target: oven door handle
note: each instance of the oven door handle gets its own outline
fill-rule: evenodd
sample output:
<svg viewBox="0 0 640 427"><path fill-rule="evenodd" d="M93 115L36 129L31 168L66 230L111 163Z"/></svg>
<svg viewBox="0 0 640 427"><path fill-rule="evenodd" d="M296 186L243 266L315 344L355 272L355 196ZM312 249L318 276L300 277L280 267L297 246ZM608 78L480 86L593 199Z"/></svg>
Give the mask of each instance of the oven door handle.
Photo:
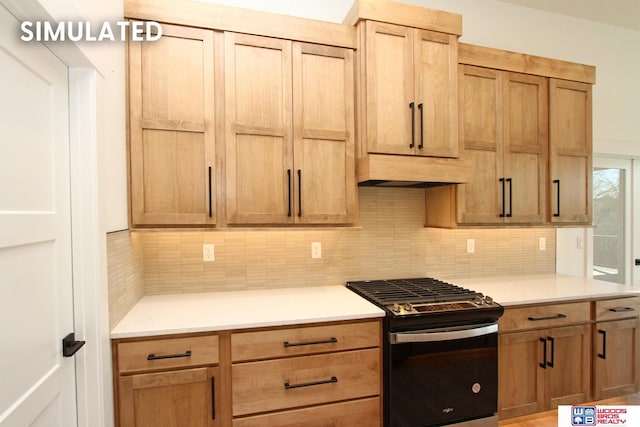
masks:
<svg viewBox="0 0 640 427"><path fill-rule="evenodd" d="M498 331L498 324L490 324L475 328L468 328L456 330L436 331L430 331L426 330L410 332L402 332L390 333L390 344L396 344L422 342L430 342L454 340L477 337L492 334Z"/></svg>

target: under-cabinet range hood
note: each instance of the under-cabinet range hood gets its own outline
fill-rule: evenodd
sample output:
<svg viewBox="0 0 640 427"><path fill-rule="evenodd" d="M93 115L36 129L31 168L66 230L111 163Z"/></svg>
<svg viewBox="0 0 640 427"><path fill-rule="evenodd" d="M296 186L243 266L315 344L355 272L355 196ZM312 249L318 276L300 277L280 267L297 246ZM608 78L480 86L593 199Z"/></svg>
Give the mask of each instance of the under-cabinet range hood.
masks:
<svg viewBox="0 0 640 427"><path fill-rule="evenodd" d="M471 161L462 159L380 154L367 154L358 160L358 186L414 187L420 188L446 184L465 183L471 181Z"/></svg>

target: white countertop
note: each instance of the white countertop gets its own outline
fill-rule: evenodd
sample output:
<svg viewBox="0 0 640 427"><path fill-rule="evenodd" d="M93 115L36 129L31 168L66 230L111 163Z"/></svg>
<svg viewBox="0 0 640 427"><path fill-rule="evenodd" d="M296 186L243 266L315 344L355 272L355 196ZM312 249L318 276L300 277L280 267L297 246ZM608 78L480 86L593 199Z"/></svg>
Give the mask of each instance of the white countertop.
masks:
<svg viewBox="0 0 640 427"><path fill-rule="evenodd" d="M240 291L144 296L111 332L111 339L171 334L227 330L384 317L385 312L343 286L339 285L307 288L286 288ZM558 302L582 299L602 298L636 294L640 296L640 289L591 279L553 274L523 276L505 276L490 278L462 279L451 279L450 282L489 295L497 302L506 307L525 304Z"/></svg>
<svg viewBox="0 0 640 427"><path fill-rule="evenodd" d="M283 288L259 290L144 296L111 332L111 339L173 334L275 326L384 317L384 311L342 286L325 286L304 288Z"/></svg>
<svg viewBox="0 0 640 427"><path fill-rule="evenodd" d="M554 274L546 274L542 275L504 276L491 278L459 279L450 280L453 283L480 292L491 297L497 302L504 306L540 303L558 302L581 299L604 298L624 295L640 294L640 288L580 277L569 276Z"/></svg>

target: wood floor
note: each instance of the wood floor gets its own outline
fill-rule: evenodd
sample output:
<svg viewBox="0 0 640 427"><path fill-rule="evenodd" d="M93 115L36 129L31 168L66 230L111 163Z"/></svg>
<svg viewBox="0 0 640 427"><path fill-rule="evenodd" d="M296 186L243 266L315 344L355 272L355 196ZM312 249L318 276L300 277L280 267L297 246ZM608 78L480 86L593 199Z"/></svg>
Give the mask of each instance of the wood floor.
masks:
<svg viewBox="0 0 640 427"><path fill-rule="evenodd" d="M500 427L506 426L513 427L558 427L557 409L536 414L512 418L506 420L502 420L498 423ZM640 405L640 393L636 393L631 395L613 398L596 402L594 403L597 405Z"/></svg>

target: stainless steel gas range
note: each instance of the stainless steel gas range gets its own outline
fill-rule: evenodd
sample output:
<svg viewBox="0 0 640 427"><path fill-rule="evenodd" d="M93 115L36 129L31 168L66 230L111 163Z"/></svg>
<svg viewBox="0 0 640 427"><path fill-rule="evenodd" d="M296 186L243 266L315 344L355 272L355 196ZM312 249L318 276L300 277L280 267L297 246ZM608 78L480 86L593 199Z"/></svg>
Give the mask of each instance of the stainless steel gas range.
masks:
<svg viewBox="0 0 640 427"><path fill-rule="evenodd" d="M497 426L497 400L498 374L497 321L505 310L490 297L446 282L430 278L402 279L347 282L347 287L385 310L384 329L384 426L389 427L471 426L476 427Z"/></svg>

